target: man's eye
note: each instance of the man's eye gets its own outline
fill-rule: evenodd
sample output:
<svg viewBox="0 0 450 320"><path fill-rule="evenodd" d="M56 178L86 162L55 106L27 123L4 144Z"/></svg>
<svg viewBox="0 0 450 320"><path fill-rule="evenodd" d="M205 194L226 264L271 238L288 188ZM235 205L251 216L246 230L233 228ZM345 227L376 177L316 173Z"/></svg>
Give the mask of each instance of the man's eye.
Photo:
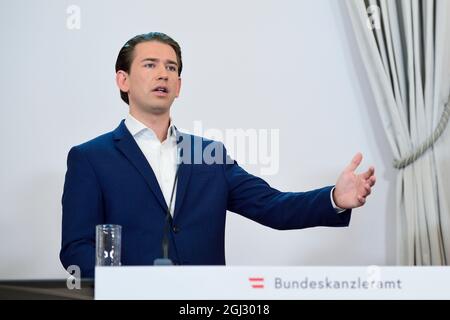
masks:
<svg viewBox="0 0 450 320"><path fill-rule="evenodd" d="M168 66L168 70L171 71L176 71L176 67L174 66Z"/></svg>
<svg viewBox="0 0 450 320"><path fill-rule="evenodd" d="M154 66L154 64L152 63L147 63L149 64L145 64L144 67L149 68L153 68Z"/></svg>

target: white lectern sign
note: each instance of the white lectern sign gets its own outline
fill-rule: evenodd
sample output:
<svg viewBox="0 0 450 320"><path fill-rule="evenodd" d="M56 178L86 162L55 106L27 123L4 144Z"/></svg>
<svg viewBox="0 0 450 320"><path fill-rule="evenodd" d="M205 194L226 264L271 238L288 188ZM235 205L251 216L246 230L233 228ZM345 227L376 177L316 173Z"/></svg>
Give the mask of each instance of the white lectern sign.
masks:
<svg viewBox="0 0 450 320"><path fill-rule="evenodd" d="M380 267L376 266L362 267L263 267L253 266L249 267L231 266L132 266L122 267L97 267L95 273L95 299L141 299L164 300L272 300L283 299L287 300L312 299L445 299L450 299L450 267Z"/></svg>

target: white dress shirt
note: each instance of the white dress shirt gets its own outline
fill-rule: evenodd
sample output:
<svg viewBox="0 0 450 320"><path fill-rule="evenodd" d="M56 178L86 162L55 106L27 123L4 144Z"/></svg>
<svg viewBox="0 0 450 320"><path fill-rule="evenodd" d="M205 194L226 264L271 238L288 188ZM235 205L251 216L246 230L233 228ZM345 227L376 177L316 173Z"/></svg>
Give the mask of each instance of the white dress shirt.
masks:
<svg viewBox="0 0 450 320"><path fill-rule="evenodd" d="M178 163L177 154L176 132L172 120L169 126L166 139L161 143L154 131L129 114L125 120L125 125L134 138L137 144L149 163L155 175L167 205L169 207L170 200ZM176 189L175 189L170 210L172 217L174 211L176 195Z"/></svg>
<svg viewBox="0 0 450 320"><path fill-rule="evenodd" d="M153 130L147 127L133 116L129 114L125 120L125 125L130 132L149 163L155 175L168 207L169 206L171 194L177 169L178 160L178 156L176 138L176 131L172 121L169 126L166 139L161 143ZM338 214L346 210L337 207L333 200L334 187L330 193L330 199L333 207ZM171 215L173 216L176 194L176 185L170 210Z"/></svg>

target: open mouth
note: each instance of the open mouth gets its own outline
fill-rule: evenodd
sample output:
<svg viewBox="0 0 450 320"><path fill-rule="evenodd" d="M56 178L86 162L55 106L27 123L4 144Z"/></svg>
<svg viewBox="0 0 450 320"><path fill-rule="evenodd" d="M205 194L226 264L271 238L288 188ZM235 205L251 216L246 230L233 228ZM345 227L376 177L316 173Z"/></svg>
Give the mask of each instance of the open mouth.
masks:
<svg viewBox="0 0 450 320"><path fill-rule="evenodd" d="M167 96L169 91L168 92L168 88L164 86L159 86L155 88L152 91L158 96Z"/></svg>

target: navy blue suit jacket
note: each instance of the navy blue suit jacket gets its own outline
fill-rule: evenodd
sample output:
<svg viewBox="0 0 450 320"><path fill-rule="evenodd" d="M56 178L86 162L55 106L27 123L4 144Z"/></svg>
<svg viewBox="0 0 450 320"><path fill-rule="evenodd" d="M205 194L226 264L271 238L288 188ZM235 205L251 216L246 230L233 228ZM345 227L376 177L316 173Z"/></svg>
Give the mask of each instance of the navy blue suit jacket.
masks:
<svg viewBox="0 0 450 320"><path fill-rule="evenodd" d="M122 265L152 265L155 259L163 256L161 248L167 205L151 167L122 120L117 129L71 149L68 155L67 166L62 202L63 213L62 226L62 246L59 258L66 269L70 265L79 265L82 277L93 277L95 261L95 225L100 224L118 224L122 226ZM307 192L281 192L271 187L263 180L248 173L226 155L226 150L221 143L178 132L178 141L189 141L192 149L181 151L183 162L179 166L176 200L172 226L169 236L170 242L169 256L176 264L191 265L225 265L225 230L226 210L232 211L269 227L282 230L322 226L348 226L350 218L350 210L337 215L330 201L331 186ZM192 164L195 145L203 151L207 148L213 149L224 162Z"/></svg>

